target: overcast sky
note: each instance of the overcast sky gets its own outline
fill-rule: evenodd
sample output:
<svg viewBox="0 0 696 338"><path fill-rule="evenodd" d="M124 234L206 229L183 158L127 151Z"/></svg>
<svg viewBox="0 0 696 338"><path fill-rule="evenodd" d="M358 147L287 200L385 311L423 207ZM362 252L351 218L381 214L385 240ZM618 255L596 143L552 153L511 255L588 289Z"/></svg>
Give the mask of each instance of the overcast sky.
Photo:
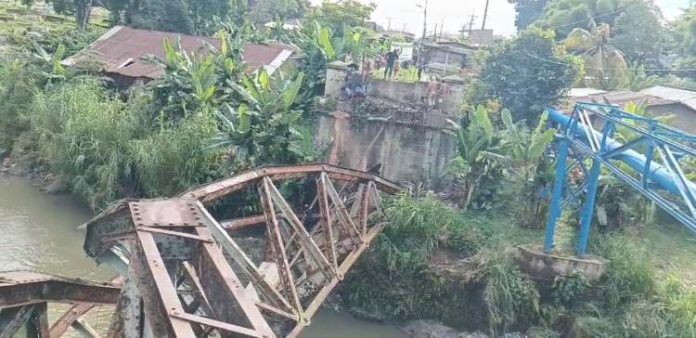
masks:
<svg viewBox="0 0 696 338"><path fill-rule="evenodd" d="M485 4L485 0L429 0L428 11L428 30L432 31L434 25L442 23L446 32L457 32L464 24L468 25L471 14L475 15L474 28L481 28L482 20ZM391 20L391 27L400 29L404 27L411 32L421 34L423 25L423 9L416 6L425 0L358 0L364 3L374 2L378 5L373 15L372 19L386 28ZM515 33L514 21L515 17L514 5L509 4L508 0L490 0L486 28L492 28L496 34L505 35L510 35ZM687 7L690 0L655 0L667 19L675 19L681 12L680 8ZM311 0L313 4L320 4L323 0Z"/></svg>

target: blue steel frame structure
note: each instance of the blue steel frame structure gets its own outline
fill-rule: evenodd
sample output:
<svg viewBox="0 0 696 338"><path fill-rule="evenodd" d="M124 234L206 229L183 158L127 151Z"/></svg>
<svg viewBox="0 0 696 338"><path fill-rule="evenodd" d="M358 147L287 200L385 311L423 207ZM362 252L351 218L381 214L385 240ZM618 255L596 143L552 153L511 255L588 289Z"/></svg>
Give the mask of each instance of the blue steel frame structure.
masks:
<svg viewBox="0 0 696 338"><path fill-rule="evenodd" d="M576 250L578 257L586 256L599 181L602 167L613 173L618 178L652 201L696 234L696 185L688 179L684 172L682 162L689 158L696 159L696 150L692 146L696 141L696 137L660 123L654 119L627 113L614 106L594 103L578 103L570 116L553 109L548 109L550 120L557 125L559 132L557 136L557 163L555 180L547 223L544 249L548 254L554 247L554 239L556 224L562 212L566 179L572 164L578 165L584 174L585 180L580 190L586 194L580 220L581 228ZM621 128L633 137L624 145L613 138L617 128ZM586 160L592 161L589 171L585 165Z"/></svg>

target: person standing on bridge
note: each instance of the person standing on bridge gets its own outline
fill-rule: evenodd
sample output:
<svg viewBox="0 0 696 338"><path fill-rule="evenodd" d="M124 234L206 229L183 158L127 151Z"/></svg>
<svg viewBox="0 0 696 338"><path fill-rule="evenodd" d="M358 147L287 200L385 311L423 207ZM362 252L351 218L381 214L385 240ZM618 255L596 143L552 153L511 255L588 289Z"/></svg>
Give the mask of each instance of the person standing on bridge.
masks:
<svg viewBox="0 0 696 338"><path fill-rule="evenodd" d="M387 79L391 79L394 69L395 64L397 61L399 57L399 55L396 49L395 49L386 54L386 64L384 76L385 76L385 80Z"/></svg>

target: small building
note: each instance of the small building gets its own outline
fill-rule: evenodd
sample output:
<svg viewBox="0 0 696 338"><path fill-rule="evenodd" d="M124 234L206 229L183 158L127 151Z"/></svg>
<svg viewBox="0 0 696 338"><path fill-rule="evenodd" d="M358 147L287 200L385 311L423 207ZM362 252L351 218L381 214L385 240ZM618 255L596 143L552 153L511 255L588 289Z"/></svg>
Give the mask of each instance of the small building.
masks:
<svg viewBox="0 0 696 338"><path fill-rule="evenodd" d="M474 29L472 30L468 30L464 31L465 34L470 42L477 45L482 46L487 46L491 44L496 40L492 29Z"/></svg>
<svg viewBox="0 0 696 338"><path fill-rule="evenodd" d="M115 26L99 38L87 49L62 61L65 66L74 66L84 61L93 60L100 64L104 73L115 80L119 87L127 87L138 81L147 82L162 77L166 69L146 58L153 56L164 59L165 55L164 48L164 41L168 40L174 43L179 42L183 50L193 54L206 54L209 47L219 48L221 44L219 39L212 37L191 36L182 34L138 29L122 26ZM271 73L287 64L297 54L295 50L288 46L277 44L250 44L245 45L243 53L243 59L249 68L248 71L252 72L262 67Z"/></svg>
<svg viewBox="0 0 696 338"><path fill-rule="evenodd" d="M606 103L622 107L631 102L645 106L647 113L652 116L660 116L671 115L674 117L668 123L676 128L692 134L696 134L696 91L662 86L655 86L638 92L622 90L614 91L607 91L591 88L573 88L570 92L570 100L568 108L572 108L573 105L578 102L589 102Z"/></svg>
<svg viewBox="0 0 696 338"><path fill-rule="evenodd" d="M460 42L452 41L428 42L427 40L423 45L423 57L426 64L426 73L431 74L439 74L444 76L459 73L459 69L470 67L475 53L480 48Z"/></svg>

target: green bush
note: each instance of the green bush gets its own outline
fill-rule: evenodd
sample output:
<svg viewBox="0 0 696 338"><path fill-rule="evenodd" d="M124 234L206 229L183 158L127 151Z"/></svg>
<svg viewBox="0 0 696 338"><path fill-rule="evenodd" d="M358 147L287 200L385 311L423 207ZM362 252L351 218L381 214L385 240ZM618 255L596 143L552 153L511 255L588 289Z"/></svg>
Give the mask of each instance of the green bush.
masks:
<svg viewBox="0 0 696 338"><path fill-rule="evenodd" d="M133 110L125 109L125 104L103 88L97 80L88 78L80 78L57 86L48 90L37 94L29 112L33 131L35 135L40 160L49 166L52 172L67 178L74 193L80 196L93 208L98 208L124 195L123 182L134 182L133 164L128 155L128 145L131 140L141 133L141 118Z"/></svg>
<svg viewBox="0 0 696 338"><path fill-rule="evenodd" d="M133 141L130 148L138 173L143 191L148 197L167 196L172 196L192 187L217 179L221 176L221 163L223 159L219 151L214 151L207 149L211 139L217 132L215 120L211 117L200 114L196 114L185 118L178 127L172 129L166 128L154 133L143 139Z"/></svg>
<svg viewBox="0 0 696 338"><path fill-rule="evenodd" d="M483 295L484 302L488 311L489 329L492 335L501 334L516 326L529 327L540 319L540 296L536 286L519 268L508 254L499 250L492 249L484 255L489 258L485 264L485 274L486 284Z"/></svg>

